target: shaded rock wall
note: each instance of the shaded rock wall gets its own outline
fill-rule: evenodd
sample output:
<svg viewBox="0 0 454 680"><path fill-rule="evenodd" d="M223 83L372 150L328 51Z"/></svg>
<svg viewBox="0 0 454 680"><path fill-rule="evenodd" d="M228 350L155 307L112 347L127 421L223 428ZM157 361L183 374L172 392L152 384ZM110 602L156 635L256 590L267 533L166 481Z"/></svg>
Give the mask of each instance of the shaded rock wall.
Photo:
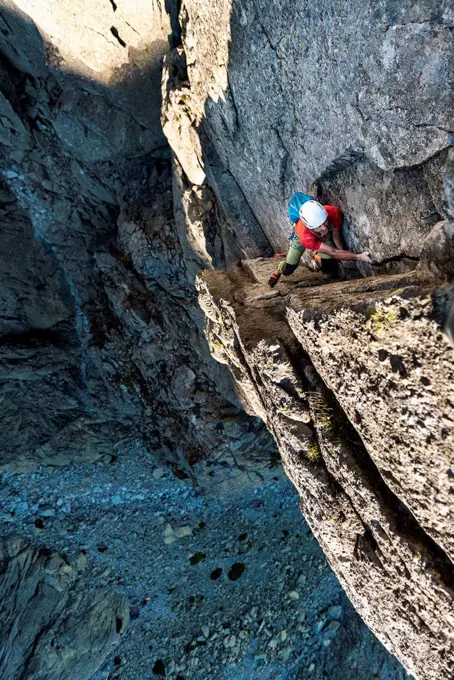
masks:
<svg viewBox="0 0 454 680"><path fill-rule="evenodd" d="M244 455L258 436L267 462L275 447L263 426L241 413L229 373L214 363L203 338L203 316L198 309L193 282L196 270L224 259L210 234L216 229L207 225L207 245L196 246L180 206L185 180L176 178L173 196L170 152L160 126L161 94L161 61L176 28L176 3L141 3L133 8L56 3L41 10L38 3L26 0L16 4L4 2L1 9L0 150L4 187L0 196L4 228L0 270L2 275L1 350L2 387L7 427L3 431L1 465L23 469L41 463L61 464L112 455L115 445L125 437L141 437L173 466L191 474L186 460L199 460L209 452L232 462L231 451ZM205 194L199 201L202 222L207 211ZM193 197L190 224L199 220ZM74 32L73 16L77 29L73 42L66 37Z"/></svg>
<svg viewBox="0 0 454 680"><path fill-rule="evenodd" d="M194 282L195 272L223 258L222 248L216 248L212 214L206 207L209 190L197 199L174 164L159 122L161 58L168 49L168 37L175 28L176 6L145 3L123 11L116 3L107 3L107 12L89 4L57 3L43 9L35 2L3 3L0 9L0 212L1 234L0 265L0 393L2 412L0 470L27 471L39 465L66 465L94 461L114 462L119 445L143 441L149 454L198 486L191 464L209 456L218 468L245 471L258 481L276 457L275 444L262 422L243 413L229 371L213 362L203 335L204 317L198 306ZM127 611L124 599L106 591L84 592L84 582L62 556L24 544L23 539L5 539L2 560L3 589L1 677L89 678L118 639ZM96 56L106 42L110 46L99 61ZM67 35L74 35L75 20L77 48ZM13 623L24 621L20 635ZM197 245L199 223L202 245ZM133 43L123 46L118 37Z"/></svg>

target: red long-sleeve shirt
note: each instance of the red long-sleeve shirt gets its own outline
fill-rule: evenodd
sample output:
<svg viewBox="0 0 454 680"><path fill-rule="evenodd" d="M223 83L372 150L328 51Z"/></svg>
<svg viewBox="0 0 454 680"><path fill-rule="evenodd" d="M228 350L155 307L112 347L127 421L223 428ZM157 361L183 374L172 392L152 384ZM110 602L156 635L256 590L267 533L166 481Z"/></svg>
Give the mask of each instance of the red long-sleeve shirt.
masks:
<svg viewBox="0 0 454 680"><path fill-rule="evenodd" d="M301 220L298 220L295 226L295 234L299 237L301 244L310 250L318 250L323 242L318 236L305 226ZM341 229L343 222L343 213L339 208L329 205L323 205L327 213L329 221L334 229Z"/></svg>

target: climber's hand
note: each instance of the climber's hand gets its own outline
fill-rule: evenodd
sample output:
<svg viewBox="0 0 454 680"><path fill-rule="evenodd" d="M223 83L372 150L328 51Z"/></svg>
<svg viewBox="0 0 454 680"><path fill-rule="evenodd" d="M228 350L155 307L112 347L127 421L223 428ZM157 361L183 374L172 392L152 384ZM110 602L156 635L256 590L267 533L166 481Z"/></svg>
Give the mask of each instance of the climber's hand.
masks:
<svg viewBox="0 0 454 680"><path fill-rule="evenodd" d="M358 260L364 262L372 264L372 259L370 256L370 255L369 251L365 251L359 255Z"/></svg>

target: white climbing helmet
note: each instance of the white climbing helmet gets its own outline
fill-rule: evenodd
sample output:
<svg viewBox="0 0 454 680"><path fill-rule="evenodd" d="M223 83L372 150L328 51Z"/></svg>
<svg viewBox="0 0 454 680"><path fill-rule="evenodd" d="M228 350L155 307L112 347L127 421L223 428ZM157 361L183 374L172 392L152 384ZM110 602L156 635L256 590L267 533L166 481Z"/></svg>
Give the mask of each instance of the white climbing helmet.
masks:
<svg viewBox="0 0 454 680"><path fill-rule="evenodd" d="M324 223L328 216L326 210L321 204L314 200L309 200L302 205L299 212L300 217L303 223L310 229L317 229Z"/></svg>

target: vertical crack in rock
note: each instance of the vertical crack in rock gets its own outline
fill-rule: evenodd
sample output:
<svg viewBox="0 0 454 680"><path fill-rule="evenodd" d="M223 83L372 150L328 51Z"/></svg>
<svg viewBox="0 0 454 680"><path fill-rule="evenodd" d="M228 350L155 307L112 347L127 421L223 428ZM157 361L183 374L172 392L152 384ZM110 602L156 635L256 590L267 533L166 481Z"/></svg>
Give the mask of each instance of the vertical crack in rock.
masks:
<svg viewBox="0 0 454 680"><path fill-rule="evenodd" d="M115 37L119 44L124 48L128 45L126 43L120 36L118 30L116 27L112 26L110 29L111 34Z"/></svg>
<svg viewBox="0 0 454 680"><path fill-rule="evenodd" d="M346 305L340 298L337 311L334 304L321 300L300 300L306 311L298 311L299 302L295 297L293 309L289 310L289 321L294 332L311 357L318 372L335 393L337 398L358 430L370 454L393 490L406 505L427 533L452 557L454 547L446 522L451 496L450 481L432 470L427 460L437 461L441 471L452 462L452 442L442 433L448 431L452 408L449 404L449 388L452 378L452 350L433 326L429 291L415 288L402 291L375 301L360 295ZM343 366L342 376L339 375L338 366ZM323 333L323 350L319 344Z"/></svg>

